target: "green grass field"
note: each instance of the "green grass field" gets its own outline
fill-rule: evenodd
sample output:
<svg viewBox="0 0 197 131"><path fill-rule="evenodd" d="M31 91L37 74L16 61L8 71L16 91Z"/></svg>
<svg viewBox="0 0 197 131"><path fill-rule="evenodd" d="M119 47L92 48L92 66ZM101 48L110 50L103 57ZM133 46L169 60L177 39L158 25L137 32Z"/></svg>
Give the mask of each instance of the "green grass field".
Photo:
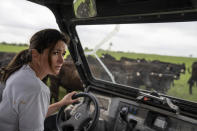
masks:
<svg viewBox="0 0 197 131"><path fill-rule="evenodd" d="M16 52L14 53L20 52L20 51L28 48L27 44L26 46L24 45L20 46L12 45L4 44L0 44L0 51L3 52Z"/></svg>
<svg viewBox="0 0 197 131"><path fill-rule="evenodd" d="M165 56L150 54L140 54L134 53L116 52L108 52L118 60L122 56L130 58L145 58L145 59L150 61L153 60L158 60L166 62L176 63L181 64L184 62L186 66L186 69L190 68L193 62L196 61L197 61L197 58L179 57L169 56ZM173 85L167 93L167 94L172 96L188 100L197 102L197 89L195 85L193 88L193 95L190 95L189 92L189 86L187 83L188 80L191 74L186 70L186 73L181 75L180 79L174 81L174 87ZM0 43L0 51L9 52L18 52L22 50L27 48L27 46L23 46L5 45L1 45ZM60 88L60 98L62 98L66 93L66 91L62 88ZM100 50L97 52L100 57L102 55L100 54L106 53L106 51Z"/></svg>

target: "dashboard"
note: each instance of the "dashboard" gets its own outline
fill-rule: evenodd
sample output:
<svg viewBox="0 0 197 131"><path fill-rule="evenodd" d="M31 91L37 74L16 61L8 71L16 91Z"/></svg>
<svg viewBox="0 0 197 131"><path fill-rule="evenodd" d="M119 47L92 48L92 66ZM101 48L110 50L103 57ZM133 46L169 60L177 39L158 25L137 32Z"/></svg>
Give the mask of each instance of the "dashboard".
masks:
<svg viewBox="0 0 197 131"><path fill-rule="evenodd" d="M100 109L101 109L100 113L100 117L99 119L102 125L99 125L106 128L103 130L110 131L122 131L197 131L197 121L196 119L185 116L159 108L141 103L136 102L131 100L125 99L119 97L95 94L94 94L97 98L99 102ZM99 129L94 129L97 130Z"/></svg>

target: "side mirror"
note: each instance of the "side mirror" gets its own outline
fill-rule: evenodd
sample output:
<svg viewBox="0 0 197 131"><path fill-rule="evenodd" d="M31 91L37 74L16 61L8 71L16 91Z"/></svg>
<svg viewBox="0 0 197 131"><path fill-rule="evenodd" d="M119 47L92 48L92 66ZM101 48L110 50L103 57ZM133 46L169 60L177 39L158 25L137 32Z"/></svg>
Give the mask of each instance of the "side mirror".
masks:
<svg viewBox="0 0 197 131"><path fill-rule="evenodd" d="M97 15L96 4L95 0L74 0L73 3L74 15L75 13L76 18L84 18L95 17Z"/></svg>

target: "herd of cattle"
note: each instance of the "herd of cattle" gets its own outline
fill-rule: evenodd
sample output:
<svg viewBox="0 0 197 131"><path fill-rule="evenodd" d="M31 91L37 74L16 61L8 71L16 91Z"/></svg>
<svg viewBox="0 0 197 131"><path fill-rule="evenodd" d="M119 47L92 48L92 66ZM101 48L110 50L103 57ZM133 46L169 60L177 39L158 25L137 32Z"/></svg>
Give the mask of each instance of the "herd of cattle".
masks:
<svg viewBox="0 0 197 131"><path fill-rule="evenodd" d="M165 94L170 87L174 80L178 80L180 77L181 73L185 73L185 64L176 64L158 61L158 60L151 61L147 61L144 59L134 59L123 57L120 58L120 60L116 60L115 58L108 54L104 54L100 59L106 66L112 74L114 78L116 83L121 84L132 86L137 88L144 85L147 90L151 90L152 89ZM99 75L94 75L98 78L110 81L109 75L105 74L107 73L101 70L104 68L100 69L96 69L95 71L99 71ZM90 64L90 68L91 70L91 65L95 65L99 64L97 60L94 57L88 56L87 59ZM93 69L92 70L93 74L97 74Z"/></svg>
<svg viewBox="0 0 197 131"><path fill-rule="evenodd" d="M181 74L185 73L185 64L177 64L158 61L160 60L147 61L144 59L136 59L121 57L120 60L117 60L112 56L108 54L104 54L100 59L104 64L113 77L115 82L115 83L122 84L138 88L144 86L148 90L155 90L162 93L166 93L169 89L174 80L178 80ZM67 57L64 62L59 74L57 76L53 76L49 75L42 80L46 83L49 78L50 80L50 85L49 85L51 92L51 100L53 99L58 102L59 90L60 85L68 91L66 92L70 92L74 90L84 90L83 85L73 62L71 58ZM95 78L113 82L110 76L107 72L102 66L98 66L99 62L95 57L91 56L87 56L87 60L91 71ZM192 94L192 88L195 83L197 83L197 62L193 62L191 76L188 81L189 87L189 93ZM0 67L6 66L10 61L14 57L15 53L10 53L0 52Z"/></svg>

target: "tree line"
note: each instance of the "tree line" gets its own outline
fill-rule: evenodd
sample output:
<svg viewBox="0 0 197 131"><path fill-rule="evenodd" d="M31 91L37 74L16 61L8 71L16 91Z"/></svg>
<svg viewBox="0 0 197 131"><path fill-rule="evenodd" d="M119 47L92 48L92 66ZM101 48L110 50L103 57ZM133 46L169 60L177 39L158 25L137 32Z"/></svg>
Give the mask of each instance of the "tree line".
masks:
<svg viewBox="0 0 197 131"><path fill-rule="evenodd" d="M28 44L26 43L12 43L1 41L3 42L0 42L1 45L7 45L20 46L28 46Z"/></svg>

